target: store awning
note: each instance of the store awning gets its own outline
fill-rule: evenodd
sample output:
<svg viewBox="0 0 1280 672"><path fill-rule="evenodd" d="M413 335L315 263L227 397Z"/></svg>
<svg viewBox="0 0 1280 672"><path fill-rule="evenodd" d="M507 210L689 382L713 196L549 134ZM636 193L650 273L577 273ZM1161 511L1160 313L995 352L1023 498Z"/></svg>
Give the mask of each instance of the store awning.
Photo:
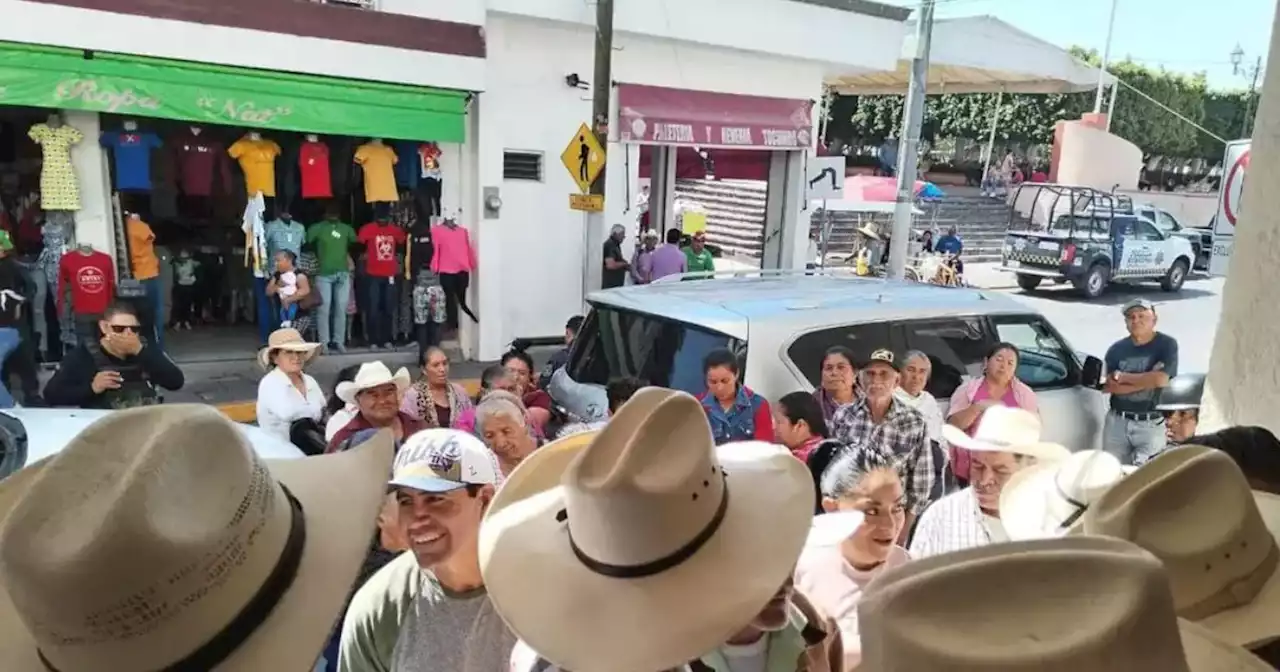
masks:
<svg viewBox="0 0 1280 672"><path fill-rule="evenodd" d="M0 43L0 104L89 111L261 129L458 143L465 139L467 93L412 86L402 86L71 49Z"/></svg>
<svg viewBox="0 0 1280 672"><path fill-rule="evenodd" d="M629 143L766 150L796 150L810 148L813 136L812 101L761 97L631 84L618 84L619 140Z"/></svg>

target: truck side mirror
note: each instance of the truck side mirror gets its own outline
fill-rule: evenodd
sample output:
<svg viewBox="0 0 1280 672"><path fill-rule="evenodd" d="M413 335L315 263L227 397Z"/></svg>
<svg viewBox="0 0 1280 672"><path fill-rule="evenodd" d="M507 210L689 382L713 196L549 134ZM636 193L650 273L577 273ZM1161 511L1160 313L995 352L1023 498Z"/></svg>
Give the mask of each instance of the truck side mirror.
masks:
<svg viewBox="0 0 1280 672"><path fill-rule="evenodd" d="M1099 358L1092 356L1087 356L1083 362L1082 371L1082 379L1081 384L1085 387L1092 389L1100 389L1102 386L1102 380L1104 364Z"/></svg>

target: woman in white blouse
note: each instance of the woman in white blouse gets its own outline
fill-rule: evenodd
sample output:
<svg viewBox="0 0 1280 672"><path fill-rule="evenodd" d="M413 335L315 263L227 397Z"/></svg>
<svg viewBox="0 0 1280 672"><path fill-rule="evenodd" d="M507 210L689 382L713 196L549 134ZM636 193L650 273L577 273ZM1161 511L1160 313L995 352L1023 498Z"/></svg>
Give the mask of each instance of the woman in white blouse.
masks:
<svg viewBox="0 0 1280 672"><path fill-rule="evenodd" d="M260 381L257 399L257 421L260 428L286 441L291 441L291 430L294 423L301 420L312 420L318 433L326 401L322 390L314 378L304 373L304 367L318 352L319 344L306 342L296 329L284 328L273 331L268 340L268 345L259 352L259 363L268 372Z"/></svg>

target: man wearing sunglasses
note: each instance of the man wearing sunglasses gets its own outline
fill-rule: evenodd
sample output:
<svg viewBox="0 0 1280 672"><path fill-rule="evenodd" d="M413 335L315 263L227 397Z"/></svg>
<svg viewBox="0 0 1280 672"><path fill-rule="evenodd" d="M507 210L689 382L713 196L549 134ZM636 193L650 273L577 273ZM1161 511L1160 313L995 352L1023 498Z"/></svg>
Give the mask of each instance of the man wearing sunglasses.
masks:
<svg viewBox="0 0 1280 672"><path fill-rule="evenodd" d="M184 374L161 350L147 342L140 334L142 328L136 309L128 303L118 302L109 306L98 323L100 339L83 343L67 354L44 390L45 402L51 406L110 409L150 405L161 402L156 386L173 391L184 386Z"/></svg>

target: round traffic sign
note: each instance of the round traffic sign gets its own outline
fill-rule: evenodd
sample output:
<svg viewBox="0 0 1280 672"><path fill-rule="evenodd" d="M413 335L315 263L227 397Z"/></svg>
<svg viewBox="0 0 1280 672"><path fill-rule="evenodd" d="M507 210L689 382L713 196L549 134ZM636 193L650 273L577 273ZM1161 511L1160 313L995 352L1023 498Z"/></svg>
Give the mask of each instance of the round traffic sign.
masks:
<svg viewBox="0 0 1280 672"><path fill-rule="evenodd" d="M1223 186L1223 211L1229 223L1234 227L1237 219L1237 213L1242 195L1246 172L1250 162L1251 150L1247 148L1237 159L1230 168Z"/></svg>

